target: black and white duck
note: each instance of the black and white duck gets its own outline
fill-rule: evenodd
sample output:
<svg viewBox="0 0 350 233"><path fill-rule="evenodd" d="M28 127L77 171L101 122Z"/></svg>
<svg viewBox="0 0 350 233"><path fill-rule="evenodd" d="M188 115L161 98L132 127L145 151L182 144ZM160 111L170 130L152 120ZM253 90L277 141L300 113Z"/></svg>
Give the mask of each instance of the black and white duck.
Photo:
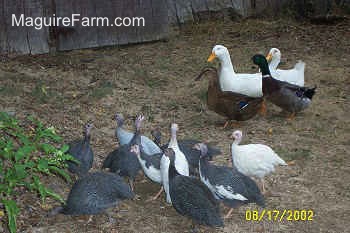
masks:
<svg viewBox="0 0 350 233"><path fill-rule="evenodd" d="M260 206L264 207L265 203L264 198L259 189L256 183L250 178L241 173L234 167L219 166L212 164L208 161L207 150L207 146L203 143L199 143L194 146L196 150L200 151L201 155L199 163L200 178L203 183L210 189L216 198L220 200L231 209L229 211L224 218L228 218L231 214L234 208L244 204L252 203L256 203Z"/></svg>
<svg viewBox="0 0 350 233"><path fill-rule="evenodd" d="M85 126L83 139L78 139L73 141L69 143L69 148L68 153L74 157L75 159L79 161L79 163L73 162L74 161L69 161L67 162L68 166L68 170L73 173L75 173L81 176L85 175L91 168L92 167L94 155L92 149L90 145L90 140L91 130L93 126L93 124L87 123Z"/></svg>

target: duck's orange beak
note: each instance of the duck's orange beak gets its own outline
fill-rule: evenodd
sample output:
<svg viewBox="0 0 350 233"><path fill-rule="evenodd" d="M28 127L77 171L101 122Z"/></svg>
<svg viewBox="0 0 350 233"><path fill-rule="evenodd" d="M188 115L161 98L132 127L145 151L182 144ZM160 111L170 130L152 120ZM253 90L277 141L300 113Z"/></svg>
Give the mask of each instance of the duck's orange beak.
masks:
<svg viewBox="0 0 350 233"><path fill-rule="evenodd" d="M215 53L213 51L210 56L209 56L207 60L208 62L212 62L216 57Z"/></svg>
<svg viewBox="0 0 350 233"><path fill-rule="evenodd" d="M266 57L267 61L270 62L268 61L272 60L272 54L270 52Z"/></svg>

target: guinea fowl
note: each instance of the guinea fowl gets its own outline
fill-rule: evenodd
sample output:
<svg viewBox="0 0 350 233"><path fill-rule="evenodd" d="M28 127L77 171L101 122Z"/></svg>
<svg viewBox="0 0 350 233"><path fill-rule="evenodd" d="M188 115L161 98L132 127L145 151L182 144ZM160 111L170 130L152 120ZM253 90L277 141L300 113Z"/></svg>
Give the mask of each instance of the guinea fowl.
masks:
<svg viewBox="0 0 350 233"><path fill-rule="evenodd" d="M209 188L216 198L222 201L226 205L230 207L230 209L225 218L228 218L231 214L234 208L240 205L256 202L259 206L265 207L265 203L264 198L255 182L250 178L241 173L235 168L223 166L219 166L209 163L208 159L207 150L207 146L203 143L199 143L194 146L196 150L200 151L201 155L199 166L200 178L203 183Z"/></svg>
<svg viewBox="0 0 350 233"><path fill-rule="evenodd" d="M79 161L79 163L73 162L74 161L69 161L67 162L68 166L68 170L73 173L75 173L81 176L85 175L90 169L92 167L94 155L90 145L90 135L93 125L88 123L85 126L84 134L84 138L73 141L69 143L69 148L68 153L74 157L75 159Z"/></svg>
<svg viewBox="0 0 350 233"><path fill-rule="evenodd" d="M193 177L184 176L179 173L176 168L175 164L176 156L174 150L170 148L165 149L163 157L167 160L169 165L166 170L168 175L169 183L169 191L173 207L180 214L188 217L192 219L195 223L202 224L210 226L224 226L223 222L220 216L219 204L209 189L199 180Z"/></svg>
<svg viewBox="0 0 350 233"><path fill-rule="evenodd" d="M159 153L151 156L144 154L146 153L141 153L139 145L133 145L131 148L131 152L135 153L143 170L145 175L151 180L162 185L162 176L161 178L160 166L160 162L162 154L163 153ZM160 190L152 199L155 200L159 197L163 190L163 185Z"/></svg>
<svg viewBox="0 0 350 233"><path fill-rule="evenodd" d="M265 192L264 180L263 179L266 175L274 171L276 165L287 165L287 163L282 159L269 147L265 145L261 144L255 144L239 145L242 139L242 131L238 130L233 132L232 136L234 140L231 147L233 167L234 165L238 170L240 172L247 176L252 176L257 177L261 180L262 186L262 191Z"/></svg>
<svg viewBox="0 0 350 233"><path fill-rule="evenodd" d="M181 175L188 176L189 176L189 166L186 158L182 151L179 148L176 137L176 133L178 129L178 125L174 123L171 126L171 138L167 148L173 148L175 155L175 165ZM171 203L171 200L169 192L169 183L167 171L169 164L168 160L166 159L164 155L161 158L160 167L162 178L163 187L166 194L166 199L168 203Z"/></svg>
<svg viewBox="0 0 350 233"><path fill-rule="evenodd" d="M115 118L117 122L117 127L115 133L115 134L118 139L120 145L125 145L129 144L134 135L133 133L128 131L123 128L124 123L124 119L122 115L123 114L116 113ZM141 138L141 142L142 146L141 150L148 155L152 155L158 153L162 153L161 149L150 139L142 134Z"/></svg>
<svg viewBox="0 0 350 233"><path fill-rule="evenodd" d="M60 213L67 215L95 215L103 212L108 209L116 206L120 201L133 198L134 194L130 188L121 177L114 173L96 172L88 174L76 182L71 189L65 205L53 209L49 214L51 216Z"/></svg>
<svg viewBox="0 0 350 233"><path fill-rule="evenodd" d="M144 119L144 116L139 116L135 121L135 132L133 137L129 143L121 146L110 153L106 158L103 164L103 168L109 168L111 172L117 172L120 176L129 178L129 183L133 191L133 182L136 176L141 169L141 167L137 157L131 150L131 146L136 144L141 146L140 128L141 124Z"/></svg>
<svg viewBox="0 0 350 233"><path fill-rule="evenodd" d="M238 93L233 92L228 90L224 91L221 88L219 84L219 75L217 69L213 67L205 67L198 76L195 80L198 81L205 75L209 73L211 76L208 84L207 97L207 103L208 109L215 112L220 115L226 117L227 119L224 129L230 121L244 121L248 120L252 118L260 111L263 115L265 110L262 108L263 98L259 97L252 97Z"/></svg>
<svg viewBox="0 0 350 233"><path fill-rule="evenodd" d="M198 150L194 149L193 148L194 145L200 142L200 141L192 139L185 139L183 140L178 140L178 144L180 149L184 154L189 164L190 173L195 175L196 171L194 170L198 169L198 165L200 156L200 152ZM153 137L154 142L163 150L168 147L168 144L162 145L161 144L161 137L162 137L161 133L159 129L156 129L151 131L151 133ZM210 161L216 155L217 155L221 154L221 150L212 146L208 146L208 154Z"/></svg>
<svg viewBox="0 0 350 233"><path fill-rule="evenodd" d="M265 98L284 110L290 113L289 119L293 119L296 113L301 111L307 108L311 103L312 98L315 93L316 87L312 88L304 87L292 84L282 81L275 79L271 76L266 58L262 55L258 54L252 57L254 64L258 65L262 73L262 90Z"/></svg>

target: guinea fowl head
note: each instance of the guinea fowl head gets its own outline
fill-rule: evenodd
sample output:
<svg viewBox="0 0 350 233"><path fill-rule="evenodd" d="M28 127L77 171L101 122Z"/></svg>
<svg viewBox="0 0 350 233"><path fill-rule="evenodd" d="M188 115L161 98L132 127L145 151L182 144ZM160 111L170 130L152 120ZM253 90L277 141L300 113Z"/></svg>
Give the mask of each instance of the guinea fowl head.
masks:
<svg viewBox="0 0 350 233"><path fill-rule="evenodd" d="M200 158L206 157L208 154L208 149L206 144L204 143L197 143L192 147L195 149L199 151L200 151Z"/></svg>
<svg viewBox="0 0 350 233"><path fill-rule="evenodd" d="M212 52L207 61L210 62L212 62L216 57L221 61L222 61L227 58L227 56L229 57L230 56L228 50L225 46L221 45L215 45L213 49L212 48Z"/></svg>
<svg viewBox="0 0 350 233"><path fill-rule="evenodd" d="M136 118L135 123L135 127L137 131L139 131L141 127L142 123L144 119L144 116L142 115L140 115Z"/></svg>
<svg viewBox="0 0 350 233"><path fill-rule="evenodd" d="M119 127L121 127L124 123L124 118L122 114L118 113L115 114L115 119Z"/></svg>
<svg viewBox="0 0 350 233"><path fill-rule="evenodd" d="M93 124L91 123L87 123L85 126L84 134L85 136L90 137L91 129L93 128Z"/></svg>
<svg viewBox="0 0 350 233"><path fill-rule="evenodd" d="M271 49L266 57L267 61L270 61L274 58L280 59L281 57L281 53L279 49L275 48L271 48Z"/></svg>
<svg viewBox="0 0 350 233"><path fill-rule="evenodd" d="M151 134L153 137L154 142L159 146L160 146L161 142L161 132L159 128L155 128L157 129L153 129L151 132Z"/></svg>
<svg viewBox="0 0 350 233"><path fill-rule="evenodd" d="M135 144L136 145L132 145L130 149L130 152L135 153L138 157L140 154L140 149L139 145Z"/></svg>
<svg viewBox="0 0 350 233"><path fill-rule="evenodd" d="M242 139L242 131L238 130L234 131L232 134L232 138L234 139L233 143L238 145L241 141Z"/></svg>

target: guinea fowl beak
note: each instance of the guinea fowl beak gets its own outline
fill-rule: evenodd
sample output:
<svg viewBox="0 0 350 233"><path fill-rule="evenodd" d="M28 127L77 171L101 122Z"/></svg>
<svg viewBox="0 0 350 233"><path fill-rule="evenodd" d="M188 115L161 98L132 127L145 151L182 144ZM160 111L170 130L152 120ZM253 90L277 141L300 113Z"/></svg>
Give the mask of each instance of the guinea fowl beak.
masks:
<svg viewBox="0 0 350 233"><path fill-rule="evenodd" d="M213 51L208 58L207 60L208 62L212 62L216 57L216 55Z"/></svg>
<svg viewBox="0 0 350 233"><path fill-rule="evenodd" d="M272 54L270 53L266 56L266 60L269 62L271 59L272 61Z"/></svg>

